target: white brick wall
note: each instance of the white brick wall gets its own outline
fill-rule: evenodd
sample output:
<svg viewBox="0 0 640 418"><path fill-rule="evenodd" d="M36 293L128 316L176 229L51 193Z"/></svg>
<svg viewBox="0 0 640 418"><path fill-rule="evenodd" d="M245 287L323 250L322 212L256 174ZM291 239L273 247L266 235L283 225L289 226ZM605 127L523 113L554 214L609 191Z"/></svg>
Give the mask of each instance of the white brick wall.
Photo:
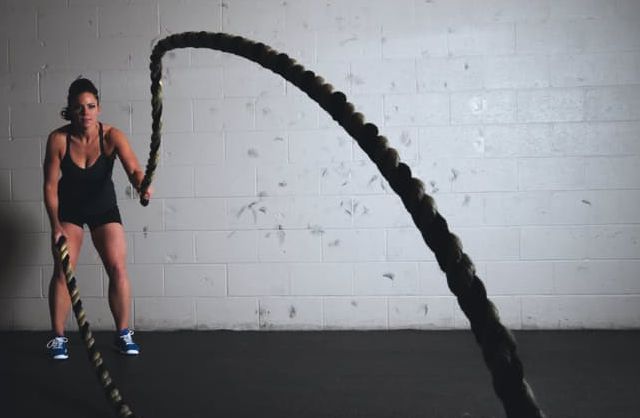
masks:
<svg viewBox="0 0 640 418"><path fill-rule="evenodd" d="M165 35L191 30L224 31L259 40L289 54L342 91L386 137L425 185L473 261L504 323L513 328L640 328L640 55L640 3L635 0L598 1L338 0L143 0L137 1L0 0L0 230L12 231L16 252L0 275L0 329L48 329L46 293L52 269L49 224L42 200L42 163L46 134L64 122L59 117L69 83L81 74L94 80L100 89L104 120L127 132L140 161L146 164L151 123L148 60L153 43ZM168 52L163 61L164 104L161 161L154 183L157 194L149 207L140 207L118 163L113 177L127 235L134 326L140 329L465 329L469 325L448 288L446 280L401 203L376 168L346 133L308 97L278 76L246 60L210 50L187 49ZM114 326L106 299L108 280L87 232L76 273L92 325L100 330Z"/></svg>

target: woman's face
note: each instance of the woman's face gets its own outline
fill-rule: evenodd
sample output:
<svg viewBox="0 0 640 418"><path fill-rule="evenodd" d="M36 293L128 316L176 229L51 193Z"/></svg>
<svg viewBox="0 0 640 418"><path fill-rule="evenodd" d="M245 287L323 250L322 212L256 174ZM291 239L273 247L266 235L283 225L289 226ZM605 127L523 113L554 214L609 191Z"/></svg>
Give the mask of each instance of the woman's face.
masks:
<svg viewBox="0 0 640 418"><path fill-rule="evenodd" d="M83 92L78 95L72 107L72 121L75 126L83 128L88 128L94 126L98 123L98 119L100 112L100 108L97 97L89 92Z"/></svg>

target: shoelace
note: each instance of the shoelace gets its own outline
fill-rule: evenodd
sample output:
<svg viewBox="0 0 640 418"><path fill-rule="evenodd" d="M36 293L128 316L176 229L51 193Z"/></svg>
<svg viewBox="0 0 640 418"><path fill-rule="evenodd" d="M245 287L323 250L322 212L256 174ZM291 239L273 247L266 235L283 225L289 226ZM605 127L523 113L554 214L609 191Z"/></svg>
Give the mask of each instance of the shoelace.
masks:
<svg viewBox="0 0 640 418"><path fill-rule="evenodd" d="M120 338L124 341L126 345L130 345L133 344L132 336L134 333L133 331L129 330L130 331L126 334L120 336L119 338Z"/></svg>
<svg viewBox="0 0 640 418"><path fill-rule="evenodd" d="M68 342L68 338L66 337L55 337L48 342L46 346L48 348L59 349L63 348L63 345Z"/></svg>

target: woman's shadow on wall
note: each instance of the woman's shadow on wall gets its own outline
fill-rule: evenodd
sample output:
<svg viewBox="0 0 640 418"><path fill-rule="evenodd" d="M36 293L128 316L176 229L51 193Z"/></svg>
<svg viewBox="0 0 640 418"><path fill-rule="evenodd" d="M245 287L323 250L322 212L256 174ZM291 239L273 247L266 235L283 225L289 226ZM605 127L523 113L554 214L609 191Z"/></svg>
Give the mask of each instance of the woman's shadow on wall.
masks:
<svg viewBox="0 0 640 418"><path fill-rule="evenodd" d="M28 213L22 212L11 207L11 201L0 202L0 300L4 300L0 309L0 315L7 315L11 299L19 296L22 285L18 267L24 262L24 257L20 254L21 250L26 249L27 225L32 225L39 221L30 217ZM8 196L9 194L6 185L0 184L0 196ZM0 318L0 328L7 326L7 318Z"/></svg>

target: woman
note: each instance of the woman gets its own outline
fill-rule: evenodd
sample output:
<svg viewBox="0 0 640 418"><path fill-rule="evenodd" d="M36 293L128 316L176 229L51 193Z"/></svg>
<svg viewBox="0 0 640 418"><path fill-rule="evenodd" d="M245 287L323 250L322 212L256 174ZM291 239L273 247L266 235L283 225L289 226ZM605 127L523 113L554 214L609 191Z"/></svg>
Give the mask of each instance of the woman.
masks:
<svg viewBox="0 0 640 418"><path fill-rule="evenodd" d="M116 128L99 122L100 108L98 92L91 80L78 78L69 86L67 106L61 113L62 117L70 123L55 130L48 136L44 165L44 200L51 226L52 244L55 259L55 243L62 234L67 238L71 265L75 268L82 244L84 223L88 225L93 243L101 258L109 278L109 304L116 326L115 346L122 354L139 355L139 346L132 340L133 331L129 331L130 307L130 286L126 268L126 239L116 200L112 176L114 160L118 157L132 185L138 190L144 174L124 133ZM54 262L55 266L49 289L49 306L54 337L47 345L51 358L59 360L68 358L67 339L64 335L64 325L71 306L64 274L58 262ZM145 193L147 199L151 198L152 190Z"/></svg>

